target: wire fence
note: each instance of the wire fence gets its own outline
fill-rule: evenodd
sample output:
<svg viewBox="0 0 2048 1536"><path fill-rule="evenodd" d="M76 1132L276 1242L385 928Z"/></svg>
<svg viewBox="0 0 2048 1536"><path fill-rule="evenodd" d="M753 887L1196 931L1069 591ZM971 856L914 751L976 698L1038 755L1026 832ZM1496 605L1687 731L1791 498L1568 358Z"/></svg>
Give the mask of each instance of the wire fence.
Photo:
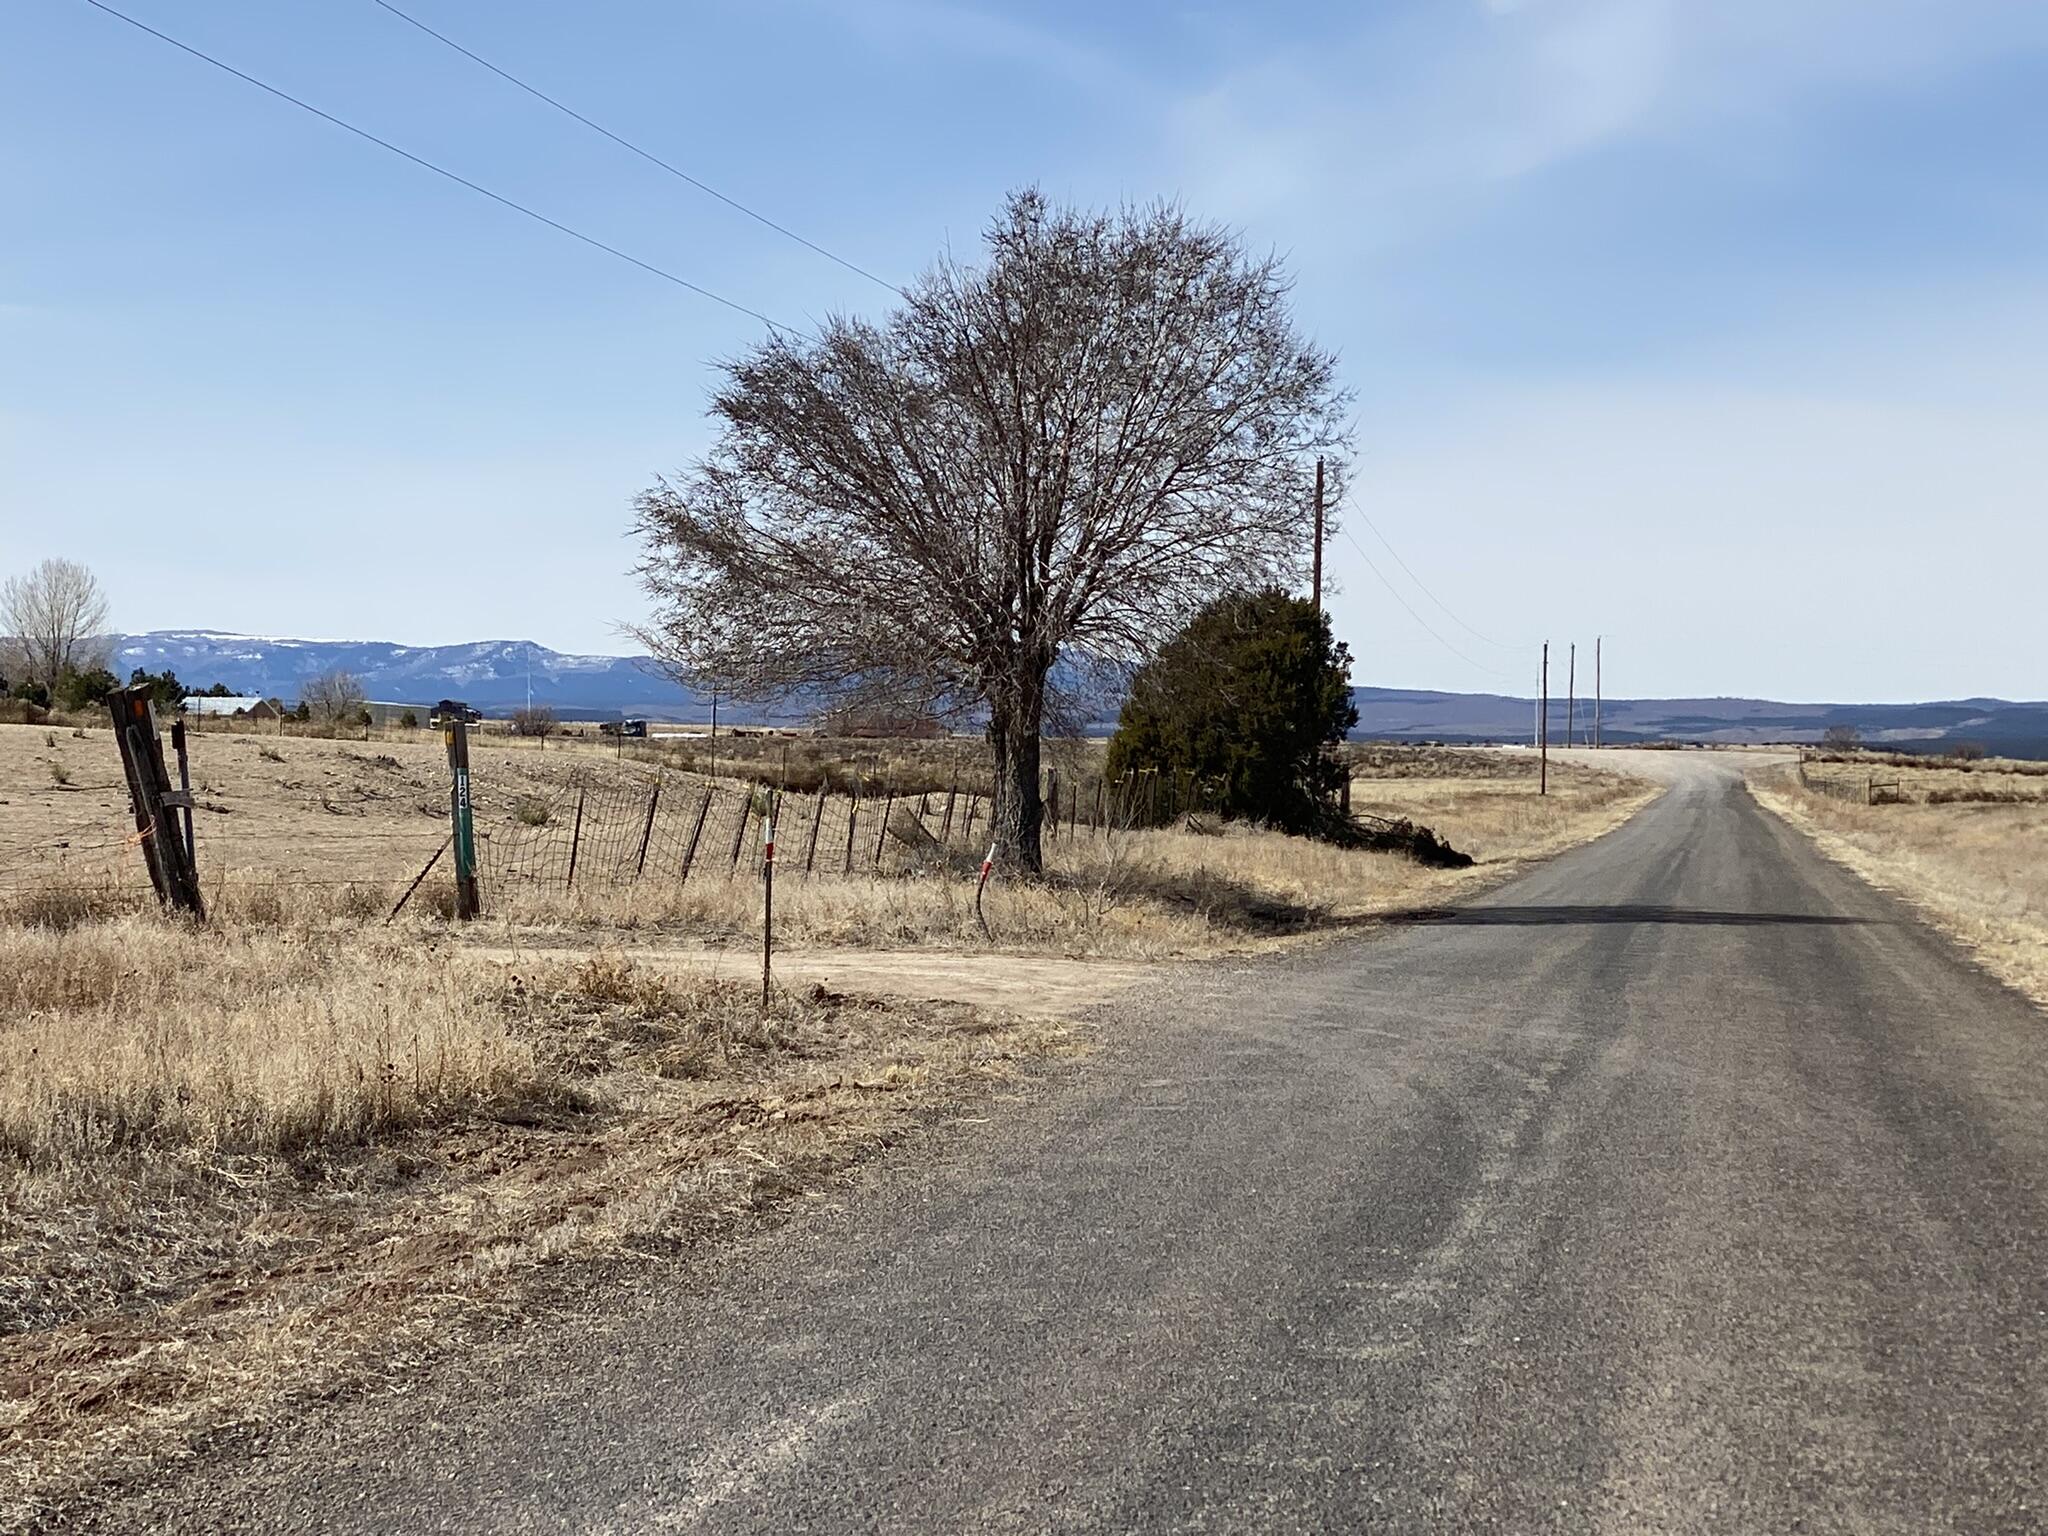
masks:
<svg viewBox="0 0 2048 1536"><path fill-rule="evenodd" d="M1897 776L1881 779L1871 772L1838 774L1809 772L1808 759L1803 754L1797 766L1797 775L1801 786L1811 792L1850 803L1869 806L1906 803L1907 797L1901 780Z"/></svg>
<svg viewBox="0 0 2048 1536"><path fill-rule="evenodd" d="M478 754L472 769L479 895L485 912L525 892L558 893L758 876L764 821L774 807L781 879L880 877L981 859L994 839L995 800L986 777L977 784L958 772L945 789L903 789L863 777L856 787L784 791L752 779L609 761L597 754L571 763L534 753ZM442 906L454 862L443 858L450 827L447 769L436 750L391 754L310 741L288 760L261 736L238 740L209 731L192 739L194 860L202 890L213 900L249 892L324 890L357 893L352 906L416 899ZM98 745L70 757L84 783L60 782L30 805L0 797L0 896L66 892L142 898L152 890L125 784L100 769ZM1152 773L1107 777L1050 768L1041 779L1041 842L1052 845L1163 824L1216 807L1216 786Z"/></svg>

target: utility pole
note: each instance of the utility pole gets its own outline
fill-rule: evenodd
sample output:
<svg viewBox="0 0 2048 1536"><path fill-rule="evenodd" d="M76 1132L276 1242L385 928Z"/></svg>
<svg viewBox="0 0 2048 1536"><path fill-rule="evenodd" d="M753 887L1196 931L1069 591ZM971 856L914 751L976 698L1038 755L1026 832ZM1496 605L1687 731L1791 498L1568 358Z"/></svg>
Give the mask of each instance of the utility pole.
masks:
<svg viewBox="0 0 2048 1536"><path fill-rule="evenodd" d="M1566 745L1569 749L1574 743L1575 717L1575 655L1576 647L1574 642L1569 646L1568 677L1568 701Z"/></svg>
<svg viewBox="0 0 2048 1536"><path fill-rule="evenodd" d="M1548 697L1547 691L1548 646L1547 640L1542 647L1542 657L1539 702L1539 795L1547 795Z"/></svg>
<svg viewBox="0 0 2048 1536"><path fill-rule="evenodd" d="M1593 735L1593 746L1597 750L1602 746L1601 726L1602 684L1601 657L1602 637L1596 636L1596 690Z"/></svg>
<svg viewBox="0 0 2048 1536"><path fill-rule="evenodd" d="M1324 460L1320 455L1316 462L1316 471L1314 501L1314 533L1312 601L1318 616L1322 612L1323 566L1323 551L1325 531L1325 495Z"/></svg>

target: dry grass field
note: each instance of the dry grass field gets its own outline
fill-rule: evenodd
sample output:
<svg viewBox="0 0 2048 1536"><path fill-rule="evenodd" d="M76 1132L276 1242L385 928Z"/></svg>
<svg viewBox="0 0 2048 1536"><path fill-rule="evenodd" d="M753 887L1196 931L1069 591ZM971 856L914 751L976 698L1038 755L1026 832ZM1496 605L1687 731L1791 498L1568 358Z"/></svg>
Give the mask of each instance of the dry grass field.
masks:
<svg viewBox="0 0 2048 1536"><path fill-rule="evenodd" d="M1428 871L1395 854L1344 852L1254 829L1206 823L1105 836L1070 826L1047 844L1048 879L1021 883L999 872L978 919L971 896L980 846L954 834L951 857L910 857L892 836L879 874L867 855L878 817L848 827L844 799L828 799L818 867L807 876L786 868L777 893L778 943L869 949L948 948L1149 960L1246 947L1354 925L1491 880L1618 823L1649 793L1639 782L1579 765L1553 765L1551 795L1538 797L1534 761L1503 753L1357 748L1356 809L1428 823L1479 862L1470 872ZM502 945L523 935L589 930L725 944L758 933L760 899L750 851L735 864L725 843L744 826L719 821L689 879L674 878L674 848L658 849L645 878L613 878L632 862L640 808L657 777L664 786L664 828L680 841L694 797L712 786L734 810L746 791L741 780L690 773L660 744L624 755L593 740L538 745L485 734L473 745L474 800L487 877L478 941ZM238 921L358 924L385 913L446 837L446 760L439 738L409 731L369 743L207 731L192 744L200 880L215 910ZM109 731L0 726L0 912L51 920L143 910L151 905ZM912 781L963 772L951 762L973 743L904 743L908 766L866 742L844 744L864 774L906 771ZM586 845L584 876L573 890L561 878L580 788L591 797ZM547 879L488 879L545 844ZM446 864L422 888L423 911L447 908ZM785 859L804 851L802 807L786 815ZM1071 775L1086 771L1100 744L1062 746ZM923 827L938 827L940 796L934 794ZM600 802L614 815L600 830Z"/></svg>
<svg viewBox="0 0 2048 1536"><path fill-rule="evenodd" d="M1618 823L1653 791L1615 775L1566 766L1539 799L1531 764L1480 754L1361 755L1354 805L1429 822L1479 861L1470 871L1426 870L1395 854L1337 851L1251 828L1207 825L1056 840L1044 882L997 879L986 906L992 941L973 916L973 856L953 853L777 882L778 942L807 947L764 1014L754 974L760 890L749 860L705 878L518 890L483 921L457 929L431 895L388 924L384 912L445 835L445 765L437 739L353 742L207 732L193 743L201 870L213 912L205 928L164 919L146 893L108 732L0 727L0 1504L24 1522L80 1484L144 1466L214 1425L267 1420L286 1397L402 1366L517 1310L550 1260L677 1244L824 1188L857 1158L994 1092L1032 1063L1079 1049L1082 1036L1047 1013L1142 979L1157 960L1298 942L1444 901ZM588 742L534 746L486 739L474 751L480 828L525 836L521 805L610 787L642 795L655 765ZM1003 998L1006 967L1018 1012L932 998Z"/></svg>
<svg viewBox="0 0 2048 1536"><path fill-rule="evenodd" d="M81 1487L140 1470L209 1428L270 1420L287 1398L390 1372L521 1312L548 1263L693 1243L751 1213L819 1192L858 1159L1007 1083L1023 1065L1079 1047L1065 1025L968 1008L783 991L765 1014L752 987L657 974L612 951L509 966L414 934L337 936L330 926L196 931L152 918L123 918L57 931L0 929L0 1312L0 1527L38 1523Z"/></svg>
<svg viewBox="0 0 2048 1536"><path fill-rule="evenodd" d="M2041 763L1954 762L1855 755L1839 760L1775 767L1752 778L1751 790L1760 802L1813 837L1824 851L1874 883L1905 895L1972 948L1991 971L2048 1007L2048 777Z"/></svg>

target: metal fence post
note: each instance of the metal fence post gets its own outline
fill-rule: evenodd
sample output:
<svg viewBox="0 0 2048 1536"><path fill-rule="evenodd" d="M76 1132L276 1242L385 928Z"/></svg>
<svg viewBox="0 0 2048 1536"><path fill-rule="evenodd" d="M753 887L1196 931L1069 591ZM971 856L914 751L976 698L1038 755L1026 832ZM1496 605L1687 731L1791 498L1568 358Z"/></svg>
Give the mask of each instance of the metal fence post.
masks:
<svg viewBox="0 0 2048 1536"><path fill-rule="evenodd" d="M636 879L643 873L661 791L660 781L658 777L651 791L636 863Z"/></svg>
<svg viewBox="0 0 2048 1536"><path fill-rule="evenodd" d="M572 890L574 881L580 847L580 838L583 819L586 790L584 786L579 786L578 798L572 832L572 842L569 856L566 886Z"/></svg>
<svg viewBox="0 0 2048 1536"><path fill-rule="evenodd" d="M686 883L715 792L715 787L706 788L684 856L679 877L679 884Z"/></svg>
<svg viewBox="0 0 2048 1536"><path fill-rule="evenodd" d="M890 817L893 807L893 789L887 792L877 834L873 866L878 871L886 841Z"/></svg>
<svg viewBox="0 0 2048 1536"><path fill-rule="evenodd" d="M809 833L804 870L806 878L812 875L825 802L827 797L826 791L821 787L817 794L814 809L814 813Z"/></svg>

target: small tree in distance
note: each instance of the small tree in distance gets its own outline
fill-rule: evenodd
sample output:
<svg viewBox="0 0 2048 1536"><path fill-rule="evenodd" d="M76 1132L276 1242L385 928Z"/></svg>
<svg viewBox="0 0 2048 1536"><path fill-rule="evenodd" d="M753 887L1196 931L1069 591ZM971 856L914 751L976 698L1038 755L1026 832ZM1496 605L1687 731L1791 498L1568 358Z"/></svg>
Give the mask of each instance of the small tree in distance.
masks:
<svg viewBox="0 0 2048 1536"><path fill-rule="evenodd" d="M44 559L33 571L0 584L0 642L15 654L10 670L18 670L21 679L41 685L47 695L57 694L67 672L88 672L107 661L104 639L109 616L108 602L94 575L84 564L66 559Z"/></svg>
<svg viewBox="0 0 2048 1536"><path fill-rule="evenodd" d="M1300 835L1327 832L1336 820L1330 801L1347 771L1324 750L1343 739L1358 717L1349 689L1349 653L1311 602L1272 589L1216 599L1137 673L1109 745L1106 770L1113 779L1130 772L1155 771L1167 782L1197 784L1224 815L1256 819Z"/></svg>
<svg viewBox="0 0 2048 1536"><path fill-rule="evenodd" d="M178 679L170 667L155 675L139 667L132 670L127 685L127 689L147 691L155 709L166 714L181 712L189 691Z"/></svg>
<svg viewBox="0 0 2048 1536"><path fill-rule="evenodd" d="M1837 723L1825 727L1822 738L1822 745L1829 750L1848 751L1857 749L1861 744L1860 732L1853 724Z"/></svg>
<svg viewBox="0 0 2048 1536"><path fill-rule="evenodd" d="M558 726L557 714L549 705L527 705L514 710L510 720L514 735L530 737L545 737L555 732Z"/></svg>
<svg viewBox="0 0 2048 1536"><path fill-rule="evenodd" d="M320 676L307 684L302 694L301 705L311 719L330 724L360 724L366 720L367 692L358 679L344 670L336 669Z"/></svg>
<svg viewBox="0 0 2048 1536"><path fill-rule="evenodd" d="M1167 205L1103 215L1054 207L1036 190L1012 194L987 232L985 264L971 269L943 256L883 322L831 317L813 342L778 333L732 364L711 405L721 431L712 451L677 484L660 483L637 501L642 576L656 613L639 638L683 682L712 678L737 697L805 696L814 708L851 702L983 718L996 776L992 831L1006 868L1041 869L1040 747L1055 661L1142 662L1216 592L1298 581L1312 551L1311 466L1348 440L1334 357L1296 334L1280 261L1248 254L1236 237Z"/></svg>

